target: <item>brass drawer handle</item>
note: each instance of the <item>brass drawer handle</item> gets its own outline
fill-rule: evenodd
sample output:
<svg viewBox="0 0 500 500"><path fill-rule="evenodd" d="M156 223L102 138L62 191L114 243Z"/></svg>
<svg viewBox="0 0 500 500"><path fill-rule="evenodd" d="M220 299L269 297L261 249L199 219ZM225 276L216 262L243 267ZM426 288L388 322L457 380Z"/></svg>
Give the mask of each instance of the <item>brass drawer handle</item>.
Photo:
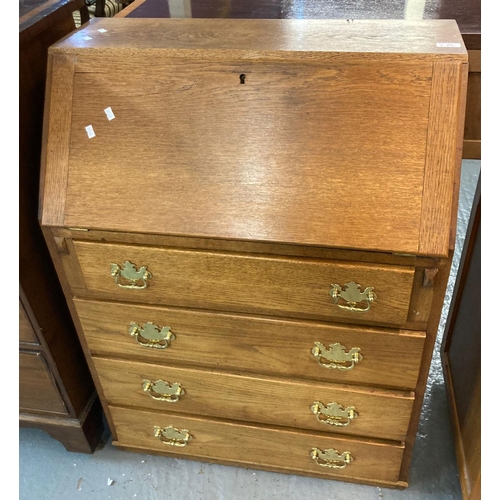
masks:
<svg viewBox="0 0 500 500"><path fill-rule="evenodd" d="M171 332L170 327L165 326L160 329L159 327L150 322L146 323L142 327L138 324L132 321L129 326L129 332L131 336L135 337L137 343L142 346L147 347L163 349L169 347L172 340L176 338L175 334Z"/></svg>
<svg viewBox="0 0 500 500"><path fill-rule="evenodd" d="M310 453L311 458L320 466L325 467L337 469L343 469L354 460L354 459L349 451L346 451L342 453L334 449L327 449L323 451L317 448L313 448Z"/></svg>
<svg viewBox="0 0 500 500"><path fill-rule="evenodd" d="M314 402L311 408L312 412L316 415L318 421L325 424L344 427L349 425L353 419L357 418L358 414L353 406L345 408L337 402L328 403L326 407L320 402Z"/></svg>
<svg viewBox="0 0 500 500"><path fill-rule="evenodd" d="M111 275L114 279L116 284L121 288L134 289L145 289L148 285L148 279L152 278L152 274L148 271L146 266L142 266L138 271L136 266L127 260L121 267L115 263L111 263Z"/></svg>
<svg viewBox="0 0 500 500"><path fill-rule="evenodd" d="M181 395L185 394L185 391L182 389L180 384L176 382L172 384L162 380L152 381L153 380L144 379L142 385L143 391L148 393L151 398L159 401L163 401L173 403L179 401Z"/></svg>
<svg viewBox="0 0 500 500"><path fill-rule="evenodd" d="M180 430L172 426L162 428L155 425L154 430L154 436L160 439L164 443L169 445L183 447L187 445L188 441L192 439L192 435L185 429Z"/></svg>
<svg viewBox="0 0 500 500"><path fill-rule="evenodd" d="M345 310L357 312L365 312L369 310L371 304L377 297L374 291L374 287L368 287L361 293L361 285L360 285L352 281L342 287L336 283L331 285L332 288L329 293L338 307ZM343 302L339 303L340 298Z"/></svg>
<svg viewBox="0 0 500 500"><path fill-rule="evenodd" d="M344 371L353 369L356 364L360 362L363 358L360 352L360 347L351 348L347 353L347 348L339 343L332 344L331 343L327 349L321 342L315 342L315 347L310 351L318 361L320 365L326 368L343 370Z"/></svg>

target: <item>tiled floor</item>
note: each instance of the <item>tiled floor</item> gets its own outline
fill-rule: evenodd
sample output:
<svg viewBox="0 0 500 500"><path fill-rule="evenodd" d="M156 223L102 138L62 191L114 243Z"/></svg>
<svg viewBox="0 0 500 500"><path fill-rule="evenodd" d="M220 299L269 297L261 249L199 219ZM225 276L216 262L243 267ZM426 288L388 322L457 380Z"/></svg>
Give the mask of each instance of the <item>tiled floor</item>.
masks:
<svg viewBox="0 0 500 500"><path fill-rule="evenodd" d="M446 396L439 355L439 348L448 310L471 205L480 168L480 161L464 161L459 210L458 238L451 277L426 391L418 436L413 455L409 488L403 491L350 484L341 482L258 471L119 451L113 447L108 433L105 446L91 455L68 453L62 445L43 432L35 429L20 429L20 500L71 500L75 499L158 500L235 500L240 498L265 500L278 499L296 500L313 499L426 500L457 500L461 498Z"/></svg>

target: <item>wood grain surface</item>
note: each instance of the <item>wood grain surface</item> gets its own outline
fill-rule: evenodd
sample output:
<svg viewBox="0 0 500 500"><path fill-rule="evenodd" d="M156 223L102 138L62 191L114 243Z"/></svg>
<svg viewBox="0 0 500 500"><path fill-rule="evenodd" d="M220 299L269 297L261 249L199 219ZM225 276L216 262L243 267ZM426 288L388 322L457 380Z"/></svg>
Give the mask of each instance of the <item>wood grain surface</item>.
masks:
<svg viewBox="0 0 500 500"><path fill-rule="evenodd" d="M429 113L427 156L423 188L422 217L419 252L423 254L447 256L450 245L450 227L454 206L454 197L455 179L459 178L460 166L456 161L456 150L458 146L461 151L462 136L457 136L458 122L464 108L459 106L461 93L466 87L467 83L463 76L461 63L449 63L435 62L433 70L433 85Z"/></svg>
<svg viewBox="0 0 500 500"><path fill-rule="evenodd" d="M401 266L359 265L350 263L230 254L211 252L186 251L154 247L100 244L81 241L73 241L87 290L99 292L102 298L177 306L289 316L332 321L353 318L360 323L374 321L399 324L406 322L415 268ZM377 298L372 304L370 310L362 313L343 310L335 305L329 292L333 283L342 286L352 281L358 283L363 291L367 287L374 287ZM146 266L152 275L147 288L140 290L123 289L118 286L110 272L111 262L121 265L127 260L139 267ZM366 303L360 303L360 307L366 307Z"/></svg>
<svg viewBox="0 0 500 500"><path fill-rule="evenodd" d="M120 19L105 33L94 33L94 24L56 47L51 53L67 56L78 53L74 86L67 192L56 179L49 182L58 193L44 210L44 223L111 230L306 244L408 253L446 255L448 250L419 243L419 238L435 238L449 228L449 217L434 218L436 202L422 201L422 182L426 157L432 157L427 134L433 60L447 54L446 67L467 59L464 48L427 50L425 59L401 60L402 54L389 42L378 50L372 42L378 29L392 35L384 23L359 24L349 33L348 23L340 23L338 31L327 30L328 21L290 24L291 34L301 26L301 45L294 46L290 33L271 21L234 20L223 34L220 20L151 20ZM409 23L392 25L403 34L398 43L416 38L413 28L433 31L433 23ZM124 57L121 50L136 30L148 27L149 38ZM436 22L435 35L446 25L448 38L461 37L453 23ZM286 64L268 58L268 52L290 57ZM272 39L261 35L268 26L279 27ZM252 58L238 58L242 41ZM218 52L225 57L207 65L207 58ZM104 110L111 106L116 118L108 122ZM368 27L371 50L363 53ZM92 125L97 136L89 138L84 128ZM182 29L199 29L194 36L186 36ZM426 180L433 183L433 170L426 168ZM147 186L147 200L133 194L143 190ZM424 195L432 198L432 191L423 189ZM314 63L303 55L314 54ZM435 222L421 226L421 219ZM300 62L290 56L301 53ZM81 37L92 35L90 44ZM157 32L159 40L148 41ZM240 75L247 77L241 86ZM436 142L438 152L443 144Z"/></svg>
<svg viewBox="0 0 500 500"><path fill-rule="evenodd" d="M59 253L66 253L68 248L63 248L69 239L92 241L103 243L126 243L136 245L160 246L196 250L220 251L255 254L261 254L352 261L360 263L373 263L419 267L435 267L440 259L418 256L411 254L404 254L381 252L337 249L329 247L302 245L293 245L259 242L243 241L162 235L154 235L138 233L126 233L74 228L52 227L51 231L56 240L65 239L64 243L60 243Z"/></svg>
<svg viewBox="0 0 500 500"><path fill-rule="evenodd" d="M77 52L82 48L124 50L134 51L159 48L163 50L183 50L183 57L192 55L191 50L205 49L209 57L228 57L220 52L231 50L235 56L244 55L248 58L257 58L261 55L288 58L296 53L307 54L308 59L316 56L322 59L329 56L324 53L349 52L383 54L396 59L411 60L420 58L430 60L455 58L465 60L466 51L456 22L452 20L413 21L409 20L358 20L354 23L348 23L344 20L320 20L308 19L290 20L244 19L127 19L113 18L93 20L91 24L55 46L52 50ZM461 45L457 47L438 47L437 43L444 41ZM105 28L107 32L102 34L96 30ZM84 36L90 36L93 40L84 40Z"/></svg>
<svg viewBox="0 0 500 500"><path fill-rule="evenodd" d="M432 67L428 64L381 63L368 60L327 67L308 67L296 64L234 63L175 62L141 57L108 59L104 73L92 59L91 70L75 73L69 172L64 225L127 231L322 245L351 248L418 253L422 181L425 156L427 119ZM110 106L117 117L110 122L102 110ZM89 140L84 128L91 123L97 136ZM147 188L147 197L141 201L133 192ZM239 74L246 74L245 84L241 86ZM379 197L379 192L388 192L391 196Z"/></svg>
<svg viewBox="0 0 500 500"><path fill-rule="evenodd" d="M30 321L22 303L19 299L19 341L24 343L33 344L38 344L38 341L35 332L34 328Z"/></svg>
<svg viewBox="0 0 500 500"><path fill-rule="evenodd" d="M48 368L47 363L42 352L37 352L19 351L19 407L20 411L31 411L43 413L67 415L68 412L62 399L53 376Z"/></svg>
<svg viewBox="0 0 500 500"><path fill-rule="evenodd" d="M414 398L408 393L312 382L304 382L260 376L253 376L179 367L173 367L94 357L94 361L108 405L134 407L211 417L327 432L401 441L405 439ZM344 427L330 425L319 421L310 408L316 401L326 406L334 401L345 407L354 407L359 416ZM155 400L143 388L143 380L157 381L162 380L170 384L179 383L185 392L176 403Z"/></svg>
<svg viewBox="0 0 500 500"><path fill-rule="evenodd" d="M424 332L353 327L311 322L272 319L238 315L231 315L180 309L153 307L83 300L78 298L74 300L89 348L94 354L150 362L167 366L177 365L207 367L252 373L283 376L298 379L308 379L345 384L357 384L414 390L416 384L425 336ZM327 349L330 344L340 343L348 350L359 346L363 360L350 370L328 369L321 366L311 352L315 342L321 342ZM169 326L176 337L167 349L158 349L140 346L129 333L129 326L131 322L143 325L150 322L160 327Z"/></svg>
<svg viewBox="0 0 500 500"><path fill-rule="evenodd" d="M173 414L166 412L149 412L123 408L109 407L117 429L119 444L140 447L176 454L180 458L186 456L225 460L234 465L263 465L274 466L292 472L296 470L315 473L330 478L350 478L387 481L398 481L399 466L403 449L401 445L339 437L260 426L244 425ZM345 469L335 469L318 466L310 457L312 447L323 449L333 448L341 452L349 451L355 459ZM179 429L186 429L194 436L185 447L171 446L162 442L154 436L154 426L166 427L171 425Z"/></svg>
<svg viewBox="0 0 500 500"><path fill-rule="evenodd" d="M101 403L95 392L88 401L87 405L77 418L62 418L59 416L22 412L19 415L19 427L32 427L40 429L46 432L51 436L61 442L68 451L80 453L93 453L96 449L103 434L104 430L104 423Z"/></svg>
<svg viewBox="0 0 500 500"><path fill-rule="evenodd" d="M74 70L75 57L61 54L52 56L49 54L47 77L48 82L46 93L42 146L40 181L40 202L43 209L41 215L42 223L50 225L60 225L64 218L65 202L64 194L67 187L70 137L72 119L71 115L72 109ZM50 200L46 205L42 205L45 198Z"/></svg>
<svg viewBox="0 0 500 500"><path fill-rule="evenodd" d="M461 129L464 115L467 55L455 22L382 22L171 20L114 19L96 22L52 48L51 55L74 61L74 93L61 96L60 116L47 123L47 154L41 224L52 227L52 249L78 312L79 333L118 445L128 448L354 481L405 486L433 347L448 276L456 210ZM348 374L327 373L310 354L313 342L359 347L364 357ZM325 405L337 396L341 405L359 407L359 418L334 435L312 416L310 394ZM337 308L328 292L334 284L345 285L351 281L373 288L378 297L363 314ZM128 331L130 322L143 323L150 321L171 327L177 338L162 352L138 345ZM111 264L128 261L153 273L145 290L119 288L111 274ZM176 404L152 400L140 387L144 378L180 382L186 392ZM354 462L341 470L319 468L309 456L312 447L347 449L354 455ZM154 425L188 428L194 437L185 448L165 445L153 435ZM57 139L57 127L64 123L69 129ZM93 126L96 136L89 139L84 127ZM116 118L109 120L104 110L111 107Z"/></svg>

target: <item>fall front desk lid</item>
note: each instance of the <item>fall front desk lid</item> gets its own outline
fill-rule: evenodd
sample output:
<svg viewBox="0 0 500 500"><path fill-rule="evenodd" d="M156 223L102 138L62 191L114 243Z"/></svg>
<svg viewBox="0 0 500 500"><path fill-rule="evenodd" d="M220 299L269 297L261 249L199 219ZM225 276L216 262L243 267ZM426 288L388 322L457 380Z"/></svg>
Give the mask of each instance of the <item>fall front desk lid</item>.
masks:
<svg viewBox="0 0 500 500"><path fill-rule="evenodd" d="M99 19L50 48L42 181L42 224L53 226L284 243L443 256L449 252L456 202L467 56L455 21L353 21L181 19Z"/></svg>

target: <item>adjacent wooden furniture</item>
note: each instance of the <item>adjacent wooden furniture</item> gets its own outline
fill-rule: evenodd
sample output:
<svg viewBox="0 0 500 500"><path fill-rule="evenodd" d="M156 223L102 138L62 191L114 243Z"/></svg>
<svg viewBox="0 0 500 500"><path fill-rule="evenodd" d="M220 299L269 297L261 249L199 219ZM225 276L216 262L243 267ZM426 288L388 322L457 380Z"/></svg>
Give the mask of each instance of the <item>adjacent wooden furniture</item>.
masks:
<svg viewBox="0 0 500 500"><path fill-rule="evenodd" d="M459 29L454 21L382 22L239 20L114 19L98 21L52 47L45 123L41 223L118 447L263 469L395 487L407 487L409 465L453 251L468 65Z"/></svg>
<svg viewBox="0 0 500 500"><path fill-rule="evenodd" d="M20 1L20 68L19 213L20 291L19 314L19 394L20 426L40 427L62 442L71 451L93 452L103 431L102 410L69 312L38 222L38 195L42 132L42 123L48 47L75 29L72 12L79 9L83 20L88 20L88 13L84 0L66 1L25 1Z"/></svg>
<svg viewBox="0 0 500 500"><path fill-rule="evenodd" d="M459 468L463 500L479 500L481 488L481 242L480 181L477 188L469 222L466 238L442 345L442 361L455 434L456 452Z"/></svg>
<svg viewBox="0 0 500 500"><path fill-rule="evenodd" d="M344 0L305 0L298 2L290 0L201 0L166 1L162 0L135 0L135 2L119 13L117 17L146 18L247 18L270 19L336 19L356 21L366 19L404 19L408 20L429 19L454 19L457 23L469 54L469 71L463 152L463 158L472 159L481 159L481 0L428 0L424 2L411 0L357 0L356 2Z"/></svg>

